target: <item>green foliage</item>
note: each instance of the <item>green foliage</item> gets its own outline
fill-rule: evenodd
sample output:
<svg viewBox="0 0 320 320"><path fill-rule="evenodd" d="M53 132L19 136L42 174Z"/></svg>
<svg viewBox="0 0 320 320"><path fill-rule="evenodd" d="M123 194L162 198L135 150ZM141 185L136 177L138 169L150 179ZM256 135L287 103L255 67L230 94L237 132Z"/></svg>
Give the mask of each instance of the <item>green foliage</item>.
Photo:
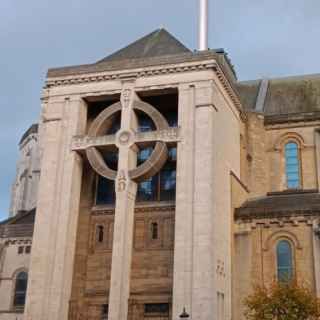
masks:
<svg viewBox="0 0 320 320"><path fill-rule="evenodd" d="M313 320L320 319L320 300L306 286L300 285L295 281L291 281L291 282L284 284L274 282L270 287L256 287L253 293L245 299L246 312L245 315L248 320Z"/></svg>

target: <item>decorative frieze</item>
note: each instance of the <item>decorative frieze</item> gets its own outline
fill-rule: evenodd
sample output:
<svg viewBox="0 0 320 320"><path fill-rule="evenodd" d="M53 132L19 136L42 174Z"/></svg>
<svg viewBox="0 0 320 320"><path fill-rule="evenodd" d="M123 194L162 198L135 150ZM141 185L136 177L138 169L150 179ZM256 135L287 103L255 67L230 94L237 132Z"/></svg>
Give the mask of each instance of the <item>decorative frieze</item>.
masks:
<svg viewBox="0 0 320 320"><path fill-rule="evenodd" d="M48 78L44 89L50 89L48 88L79 84L101 82L115 80L121 80L126 77L135 78L147 77L177 73L183 73L195 71L212 70L215 72L222 85L236 107L239 111L242 119L244 122L246 119L246 115L242 108L240 99L235 88L226 77L219 65L214 61L205 61L197 63L171 66L171 65L158 67L139 69L135 71L117 71L110 73L98 74L90 74L69 76L62 78ZM126 106L129 100L131 92L128 91L122 94Z"/></svg>
<svg viewBox="0 0 320 320"><path fill-rule="evenodd" d="M270 228L274 226L281 228L290 227L297 227L302 224L304 225L311 226L313 225L313 219L308 217L300 216L291 216L293 217L280 218L260 219L240 220L236 221L235 228L235 234L242 234L245 228L247 233L254 229L259 228Z"/></svg>
<svg viewBox="0 0 320 320"><path fill-rule="evenodd" d="M32 238L22 238L16 239L12 238L14 239L8 239L5 243L6 246L15 245L32 245Z"/></svg>

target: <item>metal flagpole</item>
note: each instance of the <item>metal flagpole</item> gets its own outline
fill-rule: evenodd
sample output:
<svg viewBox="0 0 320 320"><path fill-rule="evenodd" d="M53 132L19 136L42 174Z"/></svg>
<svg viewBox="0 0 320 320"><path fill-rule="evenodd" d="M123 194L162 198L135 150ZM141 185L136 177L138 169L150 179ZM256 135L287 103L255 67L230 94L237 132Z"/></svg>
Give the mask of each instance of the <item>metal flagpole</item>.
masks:
<svg viewBox="0 0 320 320"><path fill-rule="evenodd" d="M208 0L198 0L200 1L199 20L199 51L208 50Z"/></svg>

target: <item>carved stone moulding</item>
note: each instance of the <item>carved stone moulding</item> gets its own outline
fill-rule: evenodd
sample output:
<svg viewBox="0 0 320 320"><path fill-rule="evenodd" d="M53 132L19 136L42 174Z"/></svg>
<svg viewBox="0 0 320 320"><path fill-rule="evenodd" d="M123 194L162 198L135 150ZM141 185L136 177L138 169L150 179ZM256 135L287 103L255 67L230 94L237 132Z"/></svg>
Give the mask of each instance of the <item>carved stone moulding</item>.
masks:
<svg viewBox="0 0 320 320"><path fill-rule="evenodd" d="M164 204L164 205L157 203L151 203L153 204L140 205L138 204L135 208L135 213L159 212L174 212L175 210L175 205L173 204ZM102 215L112 215L116 212L114 208L109 208L93 207L92 210L92 214L97 216Z"/></svg>

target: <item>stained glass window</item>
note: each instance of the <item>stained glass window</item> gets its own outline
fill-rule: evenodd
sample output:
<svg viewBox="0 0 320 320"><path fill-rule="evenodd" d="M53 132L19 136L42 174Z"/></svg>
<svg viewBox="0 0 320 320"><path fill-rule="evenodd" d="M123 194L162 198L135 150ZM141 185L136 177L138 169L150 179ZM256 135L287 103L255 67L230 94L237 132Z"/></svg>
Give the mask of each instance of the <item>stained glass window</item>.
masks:
<svg viewBox="0 0 320 320"><path fill-rule="evenodd" d="M281 282L287 282L291 280L293 276L293 261L291 244L286 240L281 240L277 245L277 271L278 281Z"/></svg>
<svg viewBox="0 0 320 320"><path fill-rule="evenodd" d="M138 119L138 131L141 132L146 132L155 130L155 127L153 122L150 117L143 113L140 113Z"/></svg>
<svg viewBox="0 0 320 320"><path fill-rule="evenodd" d="M176 152L177 148L170 148L167 162L159 173L153 177L143 182L138 185L137 197L137 201L171 201L175 200L176 190L176 158L177 160ZM139 164L146 160L150 155L152 151L152 148L141 150L138 157L138 164Z"/></svg>
<svg viewBox="0 0 320 320"><path fill-rule="evenodd" d="M142 182L138 185L137 196L137 200L140 201L157 201L158 178L158 175L156 175L143 182Z"/></svg>
<svg viewBox="0 0 320 320"><path fill-rule="evenodd" d="M24 307L25 303L27 287L28 278L28 274L25 272L20 272L16 277L15 288L14 299L13 303L14 307Z"/></svg>
<svg viewBox="0 0 320 320"><path fill-rule="evenodd" d="M137 201L143 202L154 201L171 201L175 200L176 190L176 172L177 148L170 148L169 151L168 159L162 170L156 175L143 182L139 183L137 191ZM98 180L96 198L96 205L106 205L115 203L115 182L99 176ZM153 151L153 147L151 147L140 150L138 154L138 165L142 163L148 159ZM106 160L110 168L117 170L117 158L110 154Z"/></svg>
<svg viewBox="0 0 320 320"><path fill-rule="evenodd" d="M290 142L285 145L285 150L286 170L287 184L287 188L292 189L296 189L300 187L301 186L300 179L300 170L299 153L299 149L297 143L294 142Z"/></svg>
<svg viewBox="0 0 320 320"><path fill-rule="evenodd" d="M115 203L115 185L114 181L107 179L103 177L99 176L98 179L97 191L96 196L96 205L110 205Z"/></svg>

